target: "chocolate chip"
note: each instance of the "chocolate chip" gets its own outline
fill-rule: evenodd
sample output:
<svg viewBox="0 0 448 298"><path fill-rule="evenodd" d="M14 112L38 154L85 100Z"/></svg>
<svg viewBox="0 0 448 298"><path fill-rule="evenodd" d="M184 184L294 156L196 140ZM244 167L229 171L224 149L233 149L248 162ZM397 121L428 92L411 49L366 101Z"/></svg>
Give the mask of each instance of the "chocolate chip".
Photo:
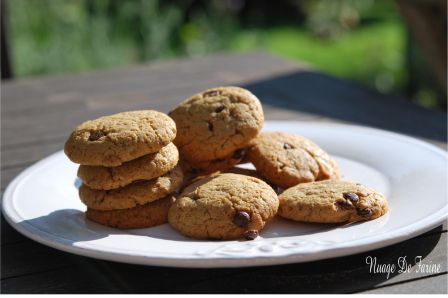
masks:
<svg viewBox="0 0 448 298"><path fill-rule="evenodd" d="M245 156L246 152L246 150L244 149L239 149L235 151L232 156L233 159L241 159Z"/></svg>
<svg viewBox="0 0 448 298"><path fill-rule="evenodd" d="M357 194L350 192L346 192L348 193L343 193L343 197L347 200L348 200L354 203L358 202L359 198Z"/></svg>
<svg viewBox="0 0 448 298"><path fill-rule="evenodd" d="M212 123L208 123L208 129L209 131L213 131L214 126L213 125Z"/></svg>
<svg viewBox="0 0 448 298"><path fill-rule="evenodd" d="M363 209L357 209L357 214L361 216L366 217L371 216L373 212L371 209L367 208Z"/></svg>
<svg viewBox="0 0 448 298"><path fill-rule="evenodd" d="M214 112L219 113L225 109L225 106L220 106L214 110L216 111Z"/></svg>
<svg viewBox="0 0 448 298"><path fill-rule="evenodd" d="M286 143L284 143L283 148L286 149L292 149L293 148L290 144Z"/></svg>
<svg viewBox="0 0 448 298"><path fill-rule="evenodd" d="M351 203L347 201L344 201L340 200L342 201L338 201L337 200L336 205L338 208L347 210L348 209L353 209L354 207Z"/></svg>
<svg viewBox="0 0 448 298"><path fill-rule="evenodd" d="M253 240L258 237L258 231L256 230L248 230L243 233L244 238L248 240Z"/></svg>
<svg viewBox="0 0 448 298"><path fill-rule="evenodd" d="M221 93L217 90L210 90L210 91L203 93L203 97L216 96L220 94Z"/></svg>
<svg viewBox="0 0 448 298"><path fill-rule="evenodd" d="M91 133L90 132L89 141L95 141L99 139L104 136L105 136L104 132L100 131L96 131Z"/></svg>
<svg viewBox="0 0 448 298"><path fill-rule="evenodd" d="M241 227L245 227L249 224L250 220L250 216L247 212L241 211L240 211L236 213L233 219L233 223L238 226Z"/></svg>

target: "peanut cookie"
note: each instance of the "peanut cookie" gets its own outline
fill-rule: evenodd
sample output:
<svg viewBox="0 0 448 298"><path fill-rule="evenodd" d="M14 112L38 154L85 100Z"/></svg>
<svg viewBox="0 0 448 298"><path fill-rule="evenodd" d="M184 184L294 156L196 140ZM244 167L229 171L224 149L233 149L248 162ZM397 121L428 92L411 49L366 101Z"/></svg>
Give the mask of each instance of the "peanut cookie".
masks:
<svg viewBox="0 0 448 298"><path fill-rule="evenodd" d="M168 144L175 138L176 132L176 127L174 121L165 114L151 110L145 110L143 111L137 111L125 112L103 117L93 120L84 122L75 129L65 144L64 151L71 161L84 165L114 167L147 154L156 152Z"/></svg>
<svg viewBox="0 0 448 298"><path fill-rule="evenodd" d="M171 205L174 200L174 196L167 196L167 197L142 205L138 205L132 208L115 210L107 210L107 211L88 208L86 212L86 216L88 219L100 224L121 229L132 229L152 227L166 223L168 211Z"/></svg>
<svg viewBox="0 0 448 298"><path fill-rule="evenodd" d="M174 142L178 147L182 157L191 162L198 162L209 161L228 158L237 150L246 146L250 140L257 136L263 125L264 118L262 108L260 102L257 97L247 90L237 87L217 87L194 95L178 105L168 115L175 120L178 132Z"/></svg>
<svg viewBox="0 0 448 298"><path fill-rule="evenodd" d="M284 132L263 132L253 142L248 154L248 158L254 165L259 173L275 184L281 187L286 188L293 186L300 183L339 178L339 171L337 165L329 155L314 143L304 137Z"/></svg>
<svg viewBox="0 0 448 298"><path fill-rule="evenodd" d="M158 152L142 156L143 157L126 162L119 166L115 167L89 166L81 165L78 170L78 177L82 180L84 184L93 189L109 190L125 186L137 180L150 180L165 174L176 166L179 158L178 150L174 144L170 143Z"/></svg>
<svg viewBox="0 0 448 298"><path fill-rule="evenodd" d="M279 196L280 205L278 214L282 217L298 221L322 223L336 223L360 221L375 219L387 213L388 209L388 204L386 199L381 193L357 183L339 180L327 180L317 182L305 183L297 185L286 190Z"/></svg>
<svg viewBox="0 0 448 298"><path fill-rule="evenodd" d="M276 214L278 207L278 197L268 184L257 178L230 173L210 176L194 182L184 189L170 209L168 217L169 222L173 227L184 235L199 239L237 239L243 237L247 239L254 239L263 228L266 222Z"/></svg>
<svg viewBox="0 0 448 298"><path fill-rule="evenodd" d="M95 190L90 188L83 184L79 189L79 195L82 202L89 208L99 210L108 210L132 208L136 206L141 205L160 199L173 192L181 185L183 176L181 169L179 167L175 167L174 169L163 176L147 181L142 180L133 183L121 188L110 190Z"/></svg>

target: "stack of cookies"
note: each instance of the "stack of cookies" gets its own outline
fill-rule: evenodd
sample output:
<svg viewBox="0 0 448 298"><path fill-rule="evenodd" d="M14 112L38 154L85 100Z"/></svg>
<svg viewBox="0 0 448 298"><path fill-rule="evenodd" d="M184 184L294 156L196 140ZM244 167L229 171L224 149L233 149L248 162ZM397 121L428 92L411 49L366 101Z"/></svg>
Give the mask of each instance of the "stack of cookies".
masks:
<svg viewBox="0 0 448 298"><path fill-rule="evenodd" d="M80 200L87 206L86 216L91 220L108 226L120 228L141 228L159 225L166 222L168 211L174 199L172 195L182 183L183 177L182 171L178 165L179 155L177 148L172 142L176 135L176 126L173 120L163 113L151 110L124 112L82 123L72 133L66 143L64 150L69 159L80 164L78 175L83 183L79 189Z"/></svg>
<svg viewBox="0 0 448 298"><path fill-rule="evenodd" d="M138 111L121 113L85 122L76 128L65 144L65 152L72 161L81 164L77 173L83 183L79 190L80 199L87 207L86 215L88 219L108 226L120 228L145 228L169 222L171 226L184 235L199 239L212 239L227 240L243 238L250 240L255 239L268 221L276 215L293 221L324 223L342 223L375 219L388 212L388 203L383 195L358 183L342 180L338 166L330 155L310 140L302 136L278 131L260 133L264 120L262 106L257 97L247 90L237 87L216 87L193 95L173 108L169 116L156 111ZM253 163L255 170L243 169L235 165L246 162ZM175 199L172 193L182 189ZM185 171L190 179L183 179Z"/></svg>

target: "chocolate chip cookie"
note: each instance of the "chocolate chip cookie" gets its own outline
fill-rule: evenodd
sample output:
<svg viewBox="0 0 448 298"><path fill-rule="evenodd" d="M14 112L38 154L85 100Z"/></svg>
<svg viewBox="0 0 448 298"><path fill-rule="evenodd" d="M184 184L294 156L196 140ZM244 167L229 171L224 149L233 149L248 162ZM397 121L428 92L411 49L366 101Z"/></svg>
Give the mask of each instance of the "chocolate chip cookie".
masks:
<svg viewBox="0 0 448 298"><path fill-rule="evenodd" d="M174 142L178 147L182 157L193 164L207 161L224 160L235 154L235 151L245 147L253 138L257 136L263 125L264 119L262 108L260 102L257 97L247 90L237 87L216 87L194 95L178 105L168 114L176 123L178 132Z"/></svg>
<svg viewBox="0 0 448 298"><path fill-rule="evenodd" d="M279 216L297 221L321 223L336 223L362 221L374 219L384 215L388 210L388 204L386 198L381 193L357 183L339 180L327 180L315 182L299 184L284 191L279 197L280 204L278 212Z"/></svg>
<svg viewBox="0 0 448 298"><path fill-rule="evenodd" d="M245 155L247 150L243 148L244 149L238 149L231 153L229 156L212 160L190 162L186 161L190 165L191 171L198 175L207 175L215 172L224 170L228 169L241 162Z"/></svg>
<svg viewBox="0 0 448 298"><path fill-rule="evenodd" d="M88 208L86 212L86 216L88 219L100 224L121 229L132 229L152 227L166 223L168 211L171 205L174 200L174 196L167 196L167 197L142 205L138 205L132 208L113 210L97 210Z"/></svg>
<svg viewBox="0 0 448 298"><path fill-rule="evenodd" d="M158 152L146 155L128 162L116 167L91 166L81 165L78 170L78 176L88 188L107 190L113 189L125 186L137 180L150 180L165 174L176 166L179 158L178 150L174 144L170 143Z"/></svg>
<svg viewBox="0 0 448 298"><path fill-rule="evenodd" d="M166 174L157 178L147 181L144 180L135 182L124 187L111 190L94 190L83 184L79 189L79 195L82 202L89 208L99 210L109 210L133 208L133 207L155 201L175 191L182 183L183 174L180 167L176 167Z"/></svg>
<svg viewBox="0 0 448 298"><path fill-rule="evenodd" d="M199 239L220 239L224 240L241 238L254 239L272 217L276 214L278 207L278 199L276 194L269 185L257 178L235 174L228 173L210 176L194 182L184 189L170 209L168 217L169 223L177 230L187 236Z"/></svg>
<svg viewBox="0 0 448 298"><path fill-rule="evenodd" d="M93 120L84 122L74 130L65 144L64 151L71 161L84 165L114 167L147 154L156 152L171 142L176 137L176 127L174 121L165 114L152 110L137 111L125 112L103 117Z"/></svg>
<svg viewBox="0 0 448 298"><path fill-rule="evenodd" d="M259 173L275 184L281 187L286 188L302 183L330 179L335 179L339 178L339 171L337 166L333 159L324 151L318 146L311 141L301 136L283 132L262 132L255 140L251 142L252 146L248 152L248 158L254 165Z"/></svg>

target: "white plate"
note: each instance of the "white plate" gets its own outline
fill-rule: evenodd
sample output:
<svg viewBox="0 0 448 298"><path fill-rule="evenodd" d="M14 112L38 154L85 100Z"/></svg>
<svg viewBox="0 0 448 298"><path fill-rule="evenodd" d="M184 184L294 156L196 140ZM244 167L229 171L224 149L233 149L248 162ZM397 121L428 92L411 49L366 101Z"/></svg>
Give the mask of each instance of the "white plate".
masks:
<svg viewBox="0 0 448 298"><path fill-rule="evenodd" d="M25 170L8 186L3 198L3 213L10 224L21 233L34 240L54 248L85 256L128 263L180 267L239 267L280 264L309 261L354 254L386 246L405 240L422 233L440 224L447 216L447 154L436 147L409 137L380 130L355 126L317 123L285 122L267 122L264 129L287 131L303 135L314 141L335 157L345 178L357 181L382 192L389 198L390 212L381 218L372 221L347 225L328 225L297 223L277 218L267 224L260 237L253 241L198 241L181 236L167 224L155 228L128 230L112 229L86 220L83 213L85 207L79 200L75 183L77 165L70 162L61 151L46 158Z"/></svg>

